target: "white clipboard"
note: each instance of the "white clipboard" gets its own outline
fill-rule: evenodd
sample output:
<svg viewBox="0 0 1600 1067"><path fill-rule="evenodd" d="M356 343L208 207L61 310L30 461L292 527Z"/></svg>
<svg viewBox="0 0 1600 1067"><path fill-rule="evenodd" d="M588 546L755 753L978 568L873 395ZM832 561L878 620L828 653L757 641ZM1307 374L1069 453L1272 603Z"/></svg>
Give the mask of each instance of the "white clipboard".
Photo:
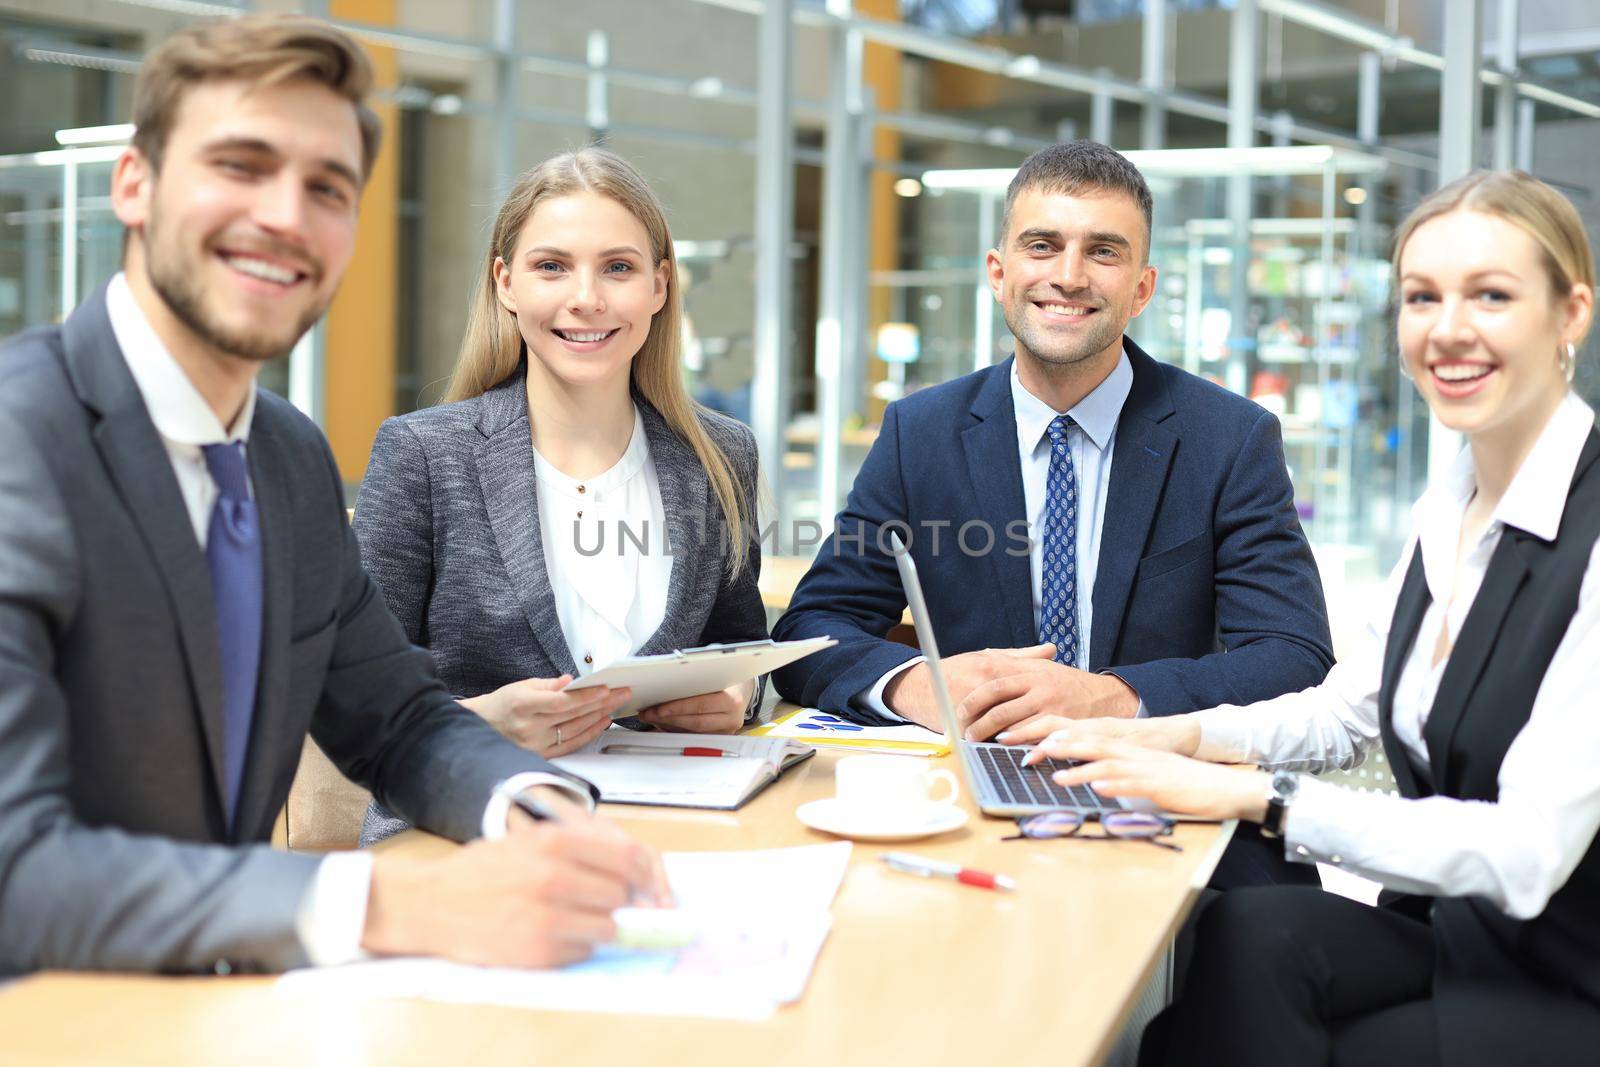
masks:
<svg viewBox="0 0 1600 1067"><path fill-rule="evenodd" d="M660 655L625 657L566 685L565 692L599 686L632 688L632 696L614 715L619 718L667 701L721 690L765 674L837 643L831 636L780 642L765 640L703 646Z"/></svg>

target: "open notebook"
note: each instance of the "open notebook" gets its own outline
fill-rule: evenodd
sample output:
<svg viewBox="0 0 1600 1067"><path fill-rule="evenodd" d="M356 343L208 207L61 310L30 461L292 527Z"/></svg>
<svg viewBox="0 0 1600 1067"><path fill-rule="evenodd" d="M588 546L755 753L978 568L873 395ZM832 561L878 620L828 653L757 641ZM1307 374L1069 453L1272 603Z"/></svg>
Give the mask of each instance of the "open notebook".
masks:
<svg viewBox="0 0 1600 1067"><path fill-rule="evenodd" d="M644 733L613 727L578 751L552 761L557 765L592 782L600 790L602 802L736 810L788 768L814 755L813 748L783 738L675 733ZM687 749L705 749L735 753L733 757L678 754ZM620 748L635 750L625 754L610 750Z"/></svg>

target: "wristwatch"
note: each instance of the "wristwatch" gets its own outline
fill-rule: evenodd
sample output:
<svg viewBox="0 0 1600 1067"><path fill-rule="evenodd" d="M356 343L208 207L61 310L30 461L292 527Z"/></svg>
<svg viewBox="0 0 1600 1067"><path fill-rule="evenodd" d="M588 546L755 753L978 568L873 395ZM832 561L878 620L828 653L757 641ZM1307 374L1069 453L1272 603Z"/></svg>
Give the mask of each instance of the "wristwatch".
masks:
<svg viewBox="0 0 1600 1067"><path fill-rule="evenodd" d="M1300 775L1286 771L1277 771L1271 776L1268 794L1268 801L1265 815L1261 824L1262 833L1267 837L1278 838L1283 837L1283 827L1289 806L1297 795L1300 785Z"/></svg>

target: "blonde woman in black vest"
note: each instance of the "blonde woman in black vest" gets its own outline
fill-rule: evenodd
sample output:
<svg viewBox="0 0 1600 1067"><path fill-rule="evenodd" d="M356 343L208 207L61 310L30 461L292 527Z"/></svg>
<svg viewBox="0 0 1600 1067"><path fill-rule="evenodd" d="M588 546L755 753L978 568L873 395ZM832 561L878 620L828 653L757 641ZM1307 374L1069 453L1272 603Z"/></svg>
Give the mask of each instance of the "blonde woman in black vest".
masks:
<svg viewBox="0 0 1600 1067"><path fill-rule="evenodd" d="M1219 899L1202 914L1183 995L1146 1033L1143 1064L1591 1064L1600 1061L1600 672L1600 438L1592 409L1571 390L1576 348L1590 326L1595 265L1577 211L1554 190L1521 172L1477 173L1442 188L1419 205L1397 234L1398 336L1402 364L1436 417L1468 441L1456 464L1415 505L1413 536L1361 646L1322 685L1262 703L1153 720L1039 721L1006 737L1086 764L1056 775L1063 782L1091 782L1110 795L1149 798L1166 810L1254 821L1282 838L1290 860L1326 862L1379 881L1389 890L1376 909L1314 888L1238 890ZM1357 794L1311 778L1309 773L1352 766L1382 740L1402 795ZM1257 763L1263 770L1244 774L1224 763Z"/></svg>

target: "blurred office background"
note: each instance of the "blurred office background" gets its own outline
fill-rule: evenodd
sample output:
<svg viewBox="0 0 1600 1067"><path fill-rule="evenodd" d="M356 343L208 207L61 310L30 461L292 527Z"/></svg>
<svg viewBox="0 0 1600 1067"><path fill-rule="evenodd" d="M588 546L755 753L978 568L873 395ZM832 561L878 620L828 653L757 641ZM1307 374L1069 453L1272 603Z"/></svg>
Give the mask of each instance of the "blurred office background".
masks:
<svg viewBox="0 0 1600 1067"><path fill-rule="evenodd" d="M267 0L255 4L163 0L0 0L0 335L58 318L116 269L120 235L106 200L110 162L123 142L134 72L150 43L193 19L245 9L303 10L339 21L368 45L380 71L387 144L364 200L358 254L327 320L264 379L325 426L351 489L359 484L379 421L439 399L456 350L491 217L513 176L554 151L600 141L637 163L669 205L691 320L684 373L697 398L754 426L788 552L796 522L828 520L847 492L890 400L1007 357L1010 338L981 277L1009 171L1032 150L1063 137L1093 137L1132 154L1155 190L1158 295L1129 333L1150 352L1254 398L1281 417L1298 503L1336 606L1365 592L1397 559L1411 501L1455 443L1430 429L1424 408L1397 370L1386 256L1393 225L1422 194L1475 166L1522 166L1564 190L1593 227L1600 218L1600 6L1527 0L611 0ZM1600 386L1591 350L1579 383L1592 400Z"/></svg>

